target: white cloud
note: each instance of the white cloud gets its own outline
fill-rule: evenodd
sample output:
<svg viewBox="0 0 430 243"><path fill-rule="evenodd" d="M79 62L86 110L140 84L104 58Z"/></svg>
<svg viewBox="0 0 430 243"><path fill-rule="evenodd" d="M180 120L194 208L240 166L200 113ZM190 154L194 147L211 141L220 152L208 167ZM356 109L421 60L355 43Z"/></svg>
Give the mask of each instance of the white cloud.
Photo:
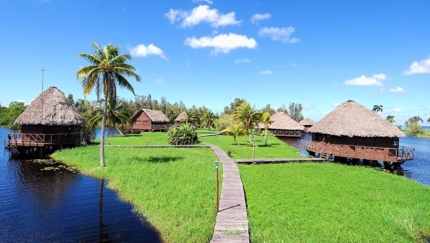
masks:
<svg viewBox="0 0 430 243"><path fill-rule="evenodd" d="M421 74L430 73L430 56L428 59L424 59L419 62L415 61L412 63L408 70L404 70L403 75L408 75Z"/></svg>
<svg viewBox="0 0 430 243"><path fill-rule="evenodd" d="M271 14L270 13L267 13L263 14L255 14L251 17L250 21L253 23L257 23L262 20L271 18Z"/></svg>
<svg viewBox="0 0 430 243"><path fill-rule="evenodd" d="M392 110L395 112L399 113L403 111L399 108L393 108Z"/></svg>
<svg viewBox="0 0 430 243"><path fill-rule="evenodd" d="M164 83L164 79L162 78L157 78L156 80L155 78L155 83L160 84Z"/></svg>
<svg viewBox="0 0 430 243"><path fill-rule="evenodd" d="M272 74L274 73L270 70L264 70L266 71L261 71L260 74Z"/></svg>
<svg viewBox="0 0 430 243"><path fill-rule="evenodd" d="M300 41L298 38L294 38L290 39L290 35L296 30L294 28L290 26L291 27L285 27L281 28L275 27L268 27L260 28L259 32L258 34L263 37L269 37L273 40L278 40L283 42L284 43L296 43Z"/></svg>
<svg viewBox="0 0 430 243"><path fill-rule="evenodd" d="M406 92L403 88L398 86L399 87L394 88L390 88L389 91L389 92L394 93L406 93Z"/></svg>
<svg viewBox="0 0 430 243"><path fill-rule="evenodd" d="M337 103L333 103L332 106L335 107L339 106L339 104Z"/></svg>
<svg viewBox="0 0 430 243"><path fill-rule="evenodd" d="M193 0L193 3L206 2L208 4L212 4L214 3L210 0Z"/></svg>
<svg viewBox="0 0 430 243"><path fill-rule="evenodd" d="M130 48L130 55L134 57L145 57L149 55L157 55L164 59L167 59L162 50L158 47L152 44L150 44L147 46L146 46L143 44L138 45L138 46Z"/></svg>
<svg viewBox="0 0 430 243"><path fill-rule="evenodd" d="M371 77L367 77L364 75L362 75L358 78L353 79L349 80L345 80L347 81L343 82L347 85L367 86L383 86L382 82L380 82L387 79L387 78L385 74L381 73L382 74L375 74Z"/></svg>
<svg viewBox="0 0 430 243"><path fill-rule="evenodd" d="M189 46L194 49L201 48L214 48L213 53L216 54L221 52L224 53L228 53L232 50L239 48L245 48L252 49L257 46L257 42L253 38L249 38L245 36L231 33L227 34L222 34L212 37L206 36L199 38L193 37L185 39L184 44Z"/></svg>
<svg viewBox="0 0 430 243"><path fill-rule="evenodd" d="M236 58L235 63L250 63L251 61L251 60L247 58L242 58L244 59L237 59Z"/></svg>
<svg viewBox="0 0 430 243"><path fill-rule="evenodd" d="M235 12L231 12L226 14L220 14L217 9L210 9L210 6L206 5L200 5L190 11L186 11L170 9L168 13L165 13L165 17L169 19L172 24L176 22L182 21L181 26L184 28L188 27L192 27L199 24L203 22L210 24L210 26L214 28L231 25L238 25L242 22L235 19Z"/></svg>

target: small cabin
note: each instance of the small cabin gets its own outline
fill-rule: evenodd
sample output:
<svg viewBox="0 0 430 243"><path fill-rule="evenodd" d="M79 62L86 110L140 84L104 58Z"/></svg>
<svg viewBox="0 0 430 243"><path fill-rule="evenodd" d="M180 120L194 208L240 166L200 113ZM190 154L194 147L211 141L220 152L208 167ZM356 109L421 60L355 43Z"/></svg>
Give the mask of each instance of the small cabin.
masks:
<svg viewBox="0 0 430 243"><path fill-rule="evenodd" d="M182 111L184 112L181 112L175 120L175 126L179 126L182 125L183 121L183 120L187 118L187 114L186 111Z"/></svg>
<svg viewBox="0 0 430 243"><path fill-rule="evenodd" d="M414 159L414 149L401 146L399 146L399 138L407 136L402 131L383 118L375 112L351 100L340 105L308 130L312 135L312 140L302 140L302 147L308 151L310 155L315 155L327 159L331 158L340 162L363 160L363 162L376 161L383 161L385 166L400 169L400 165L404 162Z"/></svg>
<svg viewBox="0 0 430 243"><path fill-rule="evenodd" d="M133 123L132 128L133 132L138 132L151 131L149 132L158 131L164 131L164 132L168 131L168 130L170 126L170 121L166 115L162 112L157 110L143 109L142 109L138 111L131 117L131 119Z"/></svg>
<svg viewBox="0 0 430 243"><path fill-rule="evenodd" d="M50 87L35 99L31 103L21 115L15 120L15 124L21 125L21 131L8 134L8 147L13 147L19 150L23 147L27 147L66 146L73 146L78 145L83 141L89 139L83 129L85 122L84 118L80 115L76 108L68 101L63 92L55 87Z"/></svg>
<svg viewBox="0 0 430 243"><path fill-rule="evenodd" d="M303 135L304 127L289 117L289 116L282 112L279 112L274 114L269 118L273 121L269 126L268 131L270 131L274 136L279 137L300 137ZM259 122L258 126L260 129L264 129L264 124L260 123Z"/></svg>
<svg viewBox="0 0 430 243"><path fill-rule="evenodd" d="M304 127L304 131L307 132L309 129L310 128L314 125L316 124L316 122L309 118L306 118L299 122L299 125L302 125Z"/></svg>

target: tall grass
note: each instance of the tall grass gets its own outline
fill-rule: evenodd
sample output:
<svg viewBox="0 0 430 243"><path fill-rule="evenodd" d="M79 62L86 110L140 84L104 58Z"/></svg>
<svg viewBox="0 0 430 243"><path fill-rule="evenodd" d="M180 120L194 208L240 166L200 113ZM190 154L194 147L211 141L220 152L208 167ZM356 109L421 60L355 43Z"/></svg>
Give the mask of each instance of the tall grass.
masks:
<svg viewBox="0 0 430 243"><path fill-rule="evenodd" d="M146 149L105 147L107 168L98 167L99 155L99 146L90 146L80 148L69 149L56 152L51 156L55 159L62 161L68 165L77 167L79 171L87 175L108 180L108 187L118 192L121 198L132 203L136 208L160 233L162 238L167 242L208 242L212 236L216 217L215 210L215 173L214 162L216 157L210 149L203 148L193 149ZM141 137L131 137L132 142L127 140L127 144L137 141Z"/></svg>
<svg viewBox="0 0 430 243"><path fill-rule="evenodd" d="M268 138L268 143L266 147L264 144L264 136L254 136L258 147L255 148L255 158L297 158L302 157L298 149L294 147L288 145L282 141L273 136ZM232 159L252 158L252 145L247 138L240 136L236 138L239 146L235 143L232 136L222 135L216 135L218 136L200 137L199 140L201 142L205 142L211 144L217 145L225 152L230 151L232 155Z"/></svg>
<svg viewBox="0 0 430 243"><path fill-rule="evenodd" d="M421 242L423 236L430 236L430 188L419 184L406 178L373 170L369 168L348 166L330 163L294 163L290 164L238 165L246 193L250 232L252 242Z"/></svg>

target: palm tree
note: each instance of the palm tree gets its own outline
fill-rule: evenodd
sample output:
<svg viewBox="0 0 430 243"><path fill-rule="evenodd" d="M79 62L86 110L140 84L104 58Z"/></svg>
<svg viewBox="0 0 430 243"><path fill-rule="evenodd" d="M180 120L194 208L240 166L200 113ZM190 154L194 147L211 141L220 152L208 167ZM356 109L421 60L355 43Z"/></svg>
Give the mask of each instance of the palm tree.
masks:
<svg viewBox="0 0 430 243"><path fill-rule="evenodd" d="M406 127L407 126L415 124L418 125L419 120L420 121L423 122L422 118L419 116L413 116L415 117L410 117L405 123Z"/></svg>
<svg viewBox="0 0 430 243"><path fill-rule="evenodd" d="M222 130L222 132L228 135L233 136L235 144L239 146L239 145L236 140L237 136L243 135L242 134L244 131L243 125L238 123L231 123L226 129Z"/></svg>
<svg viewBox="0 0 430 243"><path fill-rule="evenodd" d="M123 111L123 105L119 102L116 100L111 99L108 103L108 105L106 117L106 125L109 129L108 136L110 136L110 132L112 128L115 128L123 135L118 128L118 124L119 125L127 124L130 125L132 122L128 115ZM92 114L90 119L88 120L89 130L93 130L96 126L102 122L103 116L103 112L104 108L103 107L99 107L94 110Z"/></svg>
<svg viewBox="0 0 430 243"><path fill-rule="evenodd" d="M394 123L395 121L394 116L392 115L388 115L386 118L386 120L390 122L390 123Z"/></svg>
<svg viewBox="0 0 430 243"><path fill-rule="evenodd" d="M101 127L100 148L100 166L105 167L104 148L104 133L106 122L108 104L108 100L116 100L116 84L129 90L134 94L134 90L131 84L127 81L126 76L134 77L136 81L140 81L140 76L135 73L136 69L132 66L126 63L132 57L128 54L120 54L119 47L109 44L102 48L95 41L90 44L95 50L95 54L90 54L82 53L77 56L83 58L90 62L89 66L84 67L77 72L77 78L80 79L84 92L84 96L87 96L95 88L98 99L102 89L104 97L103 114Z"/></svg>
<svg viewBox="0 0 430 243"><path fill-rule="evenodd" d="M430 116L427 121L429 124L430 122Z"/></svg>
<svg viewBox="0 0 430 243"><path fill-rule="evenodd" d="M382 105L374 105L373 107L373 111L377 113L380 112L382 112L383 111L382 107L384 106Z"/></svg>
<svg viewBox="0 0 430 243"><path fill-rule="evenodd" d="M265 132L264 130L265 142L265 146L267 145L267 141L268 129L271 123L272 125L273 121L273 120L270 119L271 115L270 112L264 112L261 117L261 119L260 121L264 124Z"/></svg>
<svg viewBox="0 0 430 243"><path fill-rule="evenodd" d="M249 132L250 129L254 130L254 126L261 120L262 113L258 111L257 111L252 107L244 100L241 105L237 106L235 111L232 116L233 120L234 120L242 124L243 124L244 130L244 137L248 136ZM253 136L253 131L252 134Z"/></svg>
<svg viewBox="0 0 430 243"><path fill-rule="evenodd" d="M214 120L218 118L219 117L212 112L213 111L208 110L203 114L201 127L208 127L209 131L210 130L213 124Z"/></svg>

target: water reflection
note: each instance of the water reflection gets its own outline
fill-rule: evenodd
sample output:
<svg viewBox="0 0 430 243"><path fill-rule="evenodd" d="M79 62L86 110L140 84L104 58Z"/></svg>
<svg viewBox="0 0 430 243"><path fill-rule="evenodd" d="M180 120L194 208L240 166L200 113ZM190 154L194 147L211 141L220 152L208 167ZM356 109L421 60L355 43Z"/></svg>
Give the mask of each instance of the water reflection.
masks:
<svg viewBox="0 0 430 243"><path fill-rule="evenodd" d="M119 200L115 192L106 188L106 182L70 172L64 169L58 170L42 170L45 166L29 160L13 160L9 158L9 153L4 152L0 154L0 209L0 242L160 242L159 234L151 227L140 216L133 213L132 206ZM7 130L0 128L0 139L7 135Z"/></svg>

